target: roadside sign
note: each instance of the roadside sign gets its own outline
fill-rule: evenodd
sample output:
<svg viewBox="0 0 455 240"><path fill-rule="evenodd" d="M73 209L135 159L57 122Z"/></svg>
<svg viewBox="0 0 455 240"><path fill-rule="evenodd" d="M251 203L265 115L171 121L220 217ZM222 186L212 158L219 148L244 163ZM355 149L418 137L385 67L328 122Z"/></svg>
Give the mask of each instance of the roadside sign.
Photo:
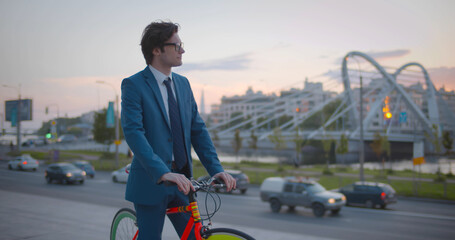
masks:
<svg viewBox="0 0 455 240"><path fill-rule="evenodd" d="M121 144L121 140L116 140L114 141L115 145L120 145Z"/></svg>
<svg viewBox="0 0 455 240"><path fill-rule="evenodd" d="M401 123L406 123L407 121L407 112L400 112L399 121Z"/></svg>
<svg viewBox="0 0 455 240"><path fill-rule="evenodd" d="M32 118L32 99L21 99L20 102L21 102L20 113L20 121L34 120ZM18 114L14 113L13 114L13 109L16 109L16 112L19 108L19 100L13 100L9 101L5 101L5 120L8 121L12 121L12 118ZM16 120L17 122L17 117Z"/></svg>
<svg viewBox="0 0 455 240"><path fill-rule="evenodd" d="M114 102L109 102L109 103L106 116L106 127L109 128L113 128L115 126L114 109Z"/></svg>
<svg viewBox="0 0 455 240"><path fill-rule="evenodd" d="M418 142L414 142L413 153L413 165L420 165L425 163L424 154L424 142L422 141Z"/></svg>

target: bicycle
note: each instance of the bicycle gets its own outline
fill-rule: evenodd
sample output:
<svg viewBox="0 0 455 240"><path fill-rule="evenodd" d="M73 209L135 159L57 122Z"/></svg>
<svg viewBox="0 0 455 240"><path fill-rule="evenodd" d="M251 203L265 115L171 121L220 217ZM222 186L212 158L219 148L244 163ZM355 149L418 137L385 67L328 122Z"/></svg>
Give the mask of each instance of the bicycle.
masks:
<svg viewBox="0 0 455 240"><path fill-rule="evenodd" d="M188 213L192 214L182 235L181 240L187 240L190 233L194 226L194 232L197 240L256 240L247 234L237 230L228 228L215 228L211 229L211 222L210 218L218 211L219 207L217 209L215 199L213 198L215 202L215 209L213 213L207 214L209 221L208 225L203 225L197 202L195 198L196 192L202 190L207 192L206 201L209 194L213 193L217 195L219 200L221 201L220 197L211 189L216 188L220 188L225 187L224 184L211 184L216 179L212 178L207 181L195 181L193 178L191 181L196 191L191 191L188 196L190 204L186 206L174 207L166 210L166 214L184 213ZM136 240L139 232L136 221L136 215L134 210L127 208L122 208L115 215L111 225L110 240Z"/></svg>

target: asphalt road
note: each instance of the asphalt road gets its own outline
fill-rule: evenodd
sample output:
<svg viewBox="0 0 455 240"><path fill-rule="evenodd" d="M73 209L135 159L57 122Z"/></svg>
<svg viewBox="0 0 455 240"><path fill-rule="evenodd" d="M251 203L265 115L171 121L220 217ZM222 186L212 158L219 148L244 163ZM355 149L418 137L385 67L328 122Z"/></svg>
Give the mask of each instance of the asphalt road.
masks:
<svg viewBox="0 0 455 240"><path fill-rule="evenodd" d="M378 209L367 209L359 207L344 207L338 215L327 214L321 218L314 217L310 209L299 208L291 212L284 207L280 213L276 214L271 212L268 204L260 201L258 188L250 188L246 195L234 194L220 194L222 203L221 210L213 217L214 227L233 227L246 232L258 239L406 239L452 239L455 234L455 204L447 202L431 202L402 199L396 204L388 206L386 210ZM125 184L112 183L109 172L97 172L95 179L87 179L83 185L65 185L57 183L47 184L44 178L44 167L35 172L9 171L5 161L0 161L0 239L108 239L111 221L117 210L122 207L132 207L132 204L123 199ZM163 234L163 239L177 239L170 223L167 220ZM203 205L205 194L199 194L200 209L204 209Z"/></svg>

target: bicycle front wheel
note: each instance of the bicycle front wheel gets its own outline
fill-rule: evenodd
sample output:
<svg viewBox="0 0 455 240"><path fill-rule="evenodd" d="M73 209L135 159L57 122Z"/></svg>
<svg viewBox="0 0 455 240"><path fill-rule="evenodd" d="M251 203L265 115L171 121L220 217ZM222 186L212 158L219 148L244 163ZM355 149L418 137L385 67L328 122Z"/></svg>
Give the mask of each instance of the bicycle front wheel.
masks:
<svg viewBox="0 0 455 240"><path fill-rule="evenodd" d="M136 224L136 215L135 211L132 210L127 208L121 208L116 214L112 222L111 226L110 239L113 240L131 240L135 237L138 230L138 228Z"/></svg>
<svg viewBox="0 0 455 240"><path fill-rule="evenodd" d="M203 233L203 239L210 240L255 240L255 239L247 234L237 230L226 228L214 228L216 229L211 229Z"/></svg>

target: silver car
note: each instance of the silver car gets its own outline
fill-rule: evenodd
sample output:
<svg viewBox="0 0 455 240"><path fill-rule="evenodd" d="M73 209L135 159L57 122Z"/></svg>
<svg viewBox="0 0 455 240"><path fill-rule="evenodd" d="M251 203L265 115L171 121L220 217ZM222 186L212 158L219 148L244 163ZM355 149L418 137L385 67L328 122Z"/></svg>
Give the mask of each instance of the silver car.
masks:
<svg viewBox="0 0 455 240"><path fill-rule="evenodd" d="M337 214L346 203L346 197L342 194L328 191L318 183L312 180L297 177L289 177L285 178L277 177L272 177L264 180L260 188L260 192L261 200L269 202L272 212L280 212L282 205L286 205L292 210L297 206L312 208L314 216L322 217L328 209L334 214Z"/></svg>
<svg viewBox="0 0 455 240"><path fill-rule="evenodd" d="M29 154L24 154L21 156L15 157L14 159L8 162L8 169L13 170L13 169L22 170L31 170L36 171L39 167L39 163L36 159L32 158Z"/></svg>

